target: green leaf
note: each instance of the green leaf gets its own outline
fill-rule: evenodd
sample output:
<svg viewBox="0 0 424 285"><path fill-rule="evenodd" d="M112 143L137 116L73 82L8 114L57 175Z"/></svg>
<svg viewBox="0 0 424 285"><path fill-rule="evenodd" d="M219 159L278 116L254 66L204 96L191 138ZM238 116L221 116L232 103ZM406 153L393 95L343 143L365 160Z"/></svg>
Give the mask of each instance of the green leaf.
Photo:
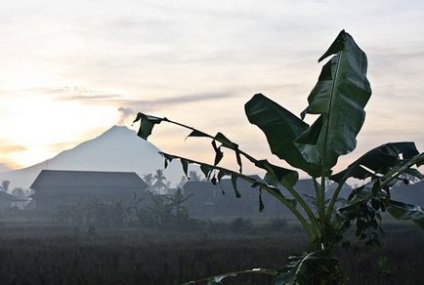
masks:
<svg viewBox="0 0 424 285"><path fill-rule="evenodd" d="M262 189L260 186L259 191L259 210L261 213L264 209L265 208L262 197Z"/></svg>
<svg viewBox="0 0 424 285"><path fill-rule="evenodd" d="M161 154L164 158L164 167L165 169L169 166L167 165L172 162L172 161L175 157L172 155L166 153L160 152L158 153Z"/></svg>
<svg viewBox="0 0 424 285"><path fill-rule="evenodd" d="M209 178L211 173L213 169L213 168L205 164L201 164L200 167L200 168L204 175L207 179Z"/></svg>
<svg viewBox="0 0 424 285"><path fill-rule="evenodd" d="M218 132L216 136L215 135L215 140L216 140L226 147L232 149L234 149L234 145L236 145L236 144L229 140L226 136L219 132Z"/></svg>
<svg viewBox="0 0 424 285"><path fill-rule="evenodd" d="M325 54L321 57L320 61L329 56L334 55L323 67L317 83L308 98L309 105L302 113L303 118L307 113L321 115L313 124L298 137L296 141L301 152L305 159L311 163L322 165L324 170L329 171L336 163L339 156L351 152L356 146L356 137L362 127L365 117L364 108L370 97L371 93L370 85L366 77L367 65L367 59L365 54L356 44L353 39L348 33L341 31L336 39Z"/></svg>
<svg viewBox="0 0 424 285"><path fill-rule="evenodd" d="M240 174L242 171L242 164L240 151L237 144L228 139L226 136L219 132L218 132L214 139L213 143L216 141L220 142L224 147L231 149L235 152L237 164L238 164ZM219 154L217 151L216 145L213 145L215 151L217 155L216 156L219 160L220 161L222 159L223 155L219 146Z"/></svg>
<svg viewBox="0 0 424 285"><path fill-rule="evenodd" d="M423 230L424 228L424 213L423 209L419 206L404 203L396 201L390 200L387 206L386 207L387 211L395 218L401 220L409 220L414 222L419 225Z"/></svg>
<svg viewBox="0 0 424 285"><path fill-rule="evenodd" d="M234 192L237 198L240 198L241 196L240 192L238 190L237 182L238 176L234 174L231 174L231 179L233 187Z"/></svg>
<svg viewBox="0 0 424 285"><path fill-rule="evenodd" d="M245 112L250 123L254 124L260 128L265 134L272 153L284 160L292 166L303 170L313 176L316 177L320 175L319 166L307 162L304 158L294 142L297 137L306 130L308 129L308 125L299 118L278 104L261 94L255 94L245 105Z"/></svg>
<svg viewBox="0 0 424 285"><path fill-rule="evenodd" d="M373 178L379 174L380 176L385 175L388 171L394 167L399 166L406 160L410 159L419 154L418 150L413 142L398 142L396 143L390 143L384 144L369 151L355 161L344 170L330 177L330 179L339 183L343 180L351 177L363 180L367 178ZM418 173L411 171L406 171L417 177L419 177Z"/></svg>
<svg viewBox="0 0 424 285"><path fill-rule="evenodd" d="M180 159L180 161L182 165L183 170L187 178L188 176L188 162L184 160Z"/></svg>
<svg viewBox="0 0 424 285"><path fill-rule="evenodd" d="M322 250L311 252L305 252L289 257L286 263L279 273L277 277L274 281L274 285L287 285L310 284L341 284L340 281L341 274L339 266L338 260L333 257L329 251Z"/></svg>
<svg viewBox="0 0 424 285"><path fill-rule="evenodd" d="M218 173L217 177L219 182L221 182L222 178L225 176L229 176L230 174L229 172L224 170L220 170Z"/></svg>
<svg viewBox="0 0 424 285"><path fill-rule="evenodd" d="M216 141L214 140L213 139L212 144L213 148L215 152L215 155L214 166L217 166L222 159L224 155L222 151L221 152L221 147L219 147L216 145Z"/></svg>
<svg viewBox="0 0 424 285"><path fill-rule="evenodd" d="M299 176L297 172L289 169L284 168L274 165L270 163L266 160L257 161L256 166L263 169L267 171L266 176L265 174L264 180L269 184L278 187L281 185L286 186L292 187L297 183Z"/></svg>
<svg viewBox="0 0 424 285"><path fill-rule="evenodd" d="M159 124L164 120L164 118L154 117L156 116L147 115L142 113L138 113L134 121L133 120L133 124L138 121L140 121L140 126L137 135L142 138L146 140L151 135L154 125Z"/></svg>
<svg viewBox="0 0 424 285"><path fill-rule="evenodd" d="M193 130L187 137L187 138L190 137L210 137L209 135L205 133L198 130Z"/></svg>

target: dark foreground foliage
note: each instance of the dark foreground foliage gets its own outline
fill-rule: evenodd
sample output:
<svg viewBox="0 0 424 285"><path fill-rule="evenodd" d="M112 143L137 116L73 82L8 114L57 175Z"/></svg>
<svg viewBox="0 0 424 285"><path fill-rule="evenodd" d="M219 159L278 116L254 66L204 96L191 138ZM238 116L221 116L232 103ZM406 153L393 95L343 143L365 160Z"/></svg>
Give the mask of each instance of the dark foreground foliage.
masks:
<svg viewBox="0 0 424 285"><path fill-rule="evenodd" d="M204 232L189 233L122 229L116 230L83 229L30 223L32 224L2 224L0 236L0 284L153 284L178 284L222 272L235 271L247 268L264 267L279 267L291 253L307 249L307 237L299 230L294 227L287 228L287 231L273 234L239 234ZM366 251L355 251L354 247L341 258L348 277L346 284L420 284L424 260L420 253L424 252L424 235L413 228L396 226L389 226L382 248ZM245 276L225 279L223 284L270 284L271 279L266 276ZM381 266L376 263L376 256L382 256L380 260Z"/></svg>

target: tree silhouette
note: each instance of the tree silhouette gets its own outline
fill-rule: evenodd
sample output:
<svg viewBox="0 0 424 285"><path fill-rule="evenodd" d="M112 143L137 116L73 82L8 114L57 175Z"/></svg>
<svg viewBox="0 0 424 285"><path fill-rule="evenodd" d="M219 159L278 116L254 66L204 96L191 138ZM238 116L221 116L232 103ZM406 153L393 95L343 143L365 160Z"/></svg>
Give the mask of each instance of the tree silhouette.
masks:
<svg viewBox="0 0 424 285"><path fill-rule="evenodd" d="M23 188L19 187L17 187L12 190L12 195L13 195L18 198L21 199L25 199L27 197Z"/></svg>
<svg viewBox="0 0 424 285"><path fill-rule="evenodd" d="M190 181L200 181L205 180L196 172L197 171L191 170L188 175Z"/></svg>
<svg viewBox="0 0 424 285"><path fill-rule="evenodd" d="M150 191L152 187L154 182L153 177L153 175L151 174L147 174L143 176L144 181L145 181L148 186L148 190Z"/></svg>
<svg viewBox="0 0 424 285"><path fill-rule="evenodd" d="M189 214L186 207L182 205L184 204L184 202L188 200L194 194L192 194L185 196L184 195L181 189L182 188L178 188L176 192L172 195L168 195L166 196L170 202L171 208L172 206L172 211L175 217L177 223L181 223L187 220L189 216Z"/></svg>
<svg viewBox="0 0 424 285"><path fill-rule="evenodd" d="M7 192L8 192L10 184L10 181L8 180L3 180L0 185L0 191Z"/></svg>
<svg viewBox="0 0 424 285"><path fill-rule="evenodd" d="M160 194L166 194L168 191L169 187L169 183L166 178L163 174L163 170L156 170L156 174L153 177L155 181L151 187L151 190L155 191Z"/></svg>

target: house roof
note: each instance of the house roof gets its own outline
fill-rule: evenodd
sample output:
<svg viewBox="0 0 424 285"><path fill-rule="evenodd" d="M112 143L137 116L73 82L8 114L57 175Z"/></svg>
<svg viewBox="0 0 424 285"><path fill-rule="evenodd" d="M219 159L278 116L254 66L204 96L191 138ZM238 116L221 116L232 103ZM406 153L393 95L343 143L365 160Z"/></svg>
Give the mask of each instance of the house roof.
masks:
<svg viewBox="0 0 424 285"><path fill-rule="evenodd" d="M137 188L144 189L148 186L135 172L107 172L85 171L75 171L53 170L42 170L30 187L31 189L36 190L43 188L60 187L67 187L90 188L94 187L99 188Z"/></svg>

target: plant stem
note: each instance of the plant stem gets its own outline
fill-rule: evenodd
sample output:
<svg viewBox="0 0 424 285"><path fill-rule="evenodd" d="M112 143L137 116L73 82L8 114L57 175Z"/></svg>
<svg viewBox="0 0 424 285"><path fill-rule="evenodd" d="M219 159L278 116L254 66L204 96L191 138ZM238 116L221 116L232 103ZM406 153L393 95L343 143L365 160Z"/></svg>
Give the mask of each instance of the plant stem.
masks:
<svg viewBox="0 0 424 285"><path fill-rule="evenodd" d="M313 228L318 229L318 222L312 210L309 206L305 201L294 188L289 185L284 185L288 191L292 194L296 201L301 205L308 217L313 227ZM319 235L319 233L317 230L316 235Z"/></svg>
<svg viewBox="0 0 424 285"><path fill-rule="evenodd" d="M318 223L316 218L314 214L311 209L305 201L292 186L287 184L283 184L283 185L302 207L307 215L310 221L314 228L318 229ZM184 124L171 120L165 117L163 121L180 126L181 127L188 129L192 131L198 132L202 134L202 136L207 137L213 140L216 138L211 135ZM237 150L226 145L222 145L225 147L234 151L236 151L242 155L252 163L257 166L260 161L237 147ZM292 207L291 203L286 199L284 200ZM220 169L216 165L211 168ZM270 172L269 168L264 170ZM285 205L287 206L285 202L281 201ZM293 212L297 217L299 216ZM188 161L188 159L184 159ZM195 162L199 164L199 162ZM228 169L225 170L228 171ZM325 196L324 199L325 201Z"/></svg>
<svg viewBox="0 0 424 285"><path fill-rule="evenodd" d="M388 186L389 185L402 174L408 169L414 165L422 165L424 162L424 153L420 153L407 161L403 165L398 168L394 168L389 171L384 177L385 179L381 182L380 186L382 189Z"/></svg>
<svg viewBox="0 0 424 285"><path fill-rule="evenodd" d="M330 220L335 206L335 204L345 183L347 179L347 177L345 178L343 178L339 184L338 182L338 185L333 195L332 196L326 211L326 219L329 220Z"/></svg>

